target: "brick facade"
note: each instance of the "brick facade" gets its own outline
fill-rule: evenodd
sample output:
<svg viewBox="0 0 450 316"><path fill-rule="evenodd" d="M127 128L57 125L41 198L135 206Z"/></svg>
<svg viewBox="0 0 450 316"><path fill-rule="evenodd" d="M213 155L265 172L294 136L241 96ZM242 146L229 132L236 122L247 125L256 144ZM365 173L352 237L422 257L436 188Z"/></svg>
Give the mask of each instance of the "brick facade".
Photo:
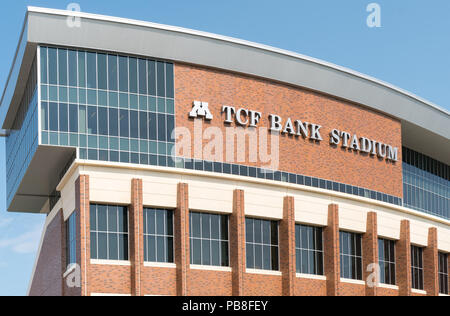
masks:
<svg viewBox="0 0 450 316"><path fill-rule="evenodd" d="M429 229L428 246L424 250L423 261L424 259L424 288L429 296L435 296L439 295L439 280L438 276L439 268L439 264L438 259L439 255L438 248L438 236L437 229L433 227Z"/></svg>
<svg viewBox="0 0 450 316"><path fill-rule="evenodd" d="M133 179L130 184L132 189L131 203L129 207L130 257L130 265L91 264L90 256L89 211L89 176L80 176L75 185L77 230L77 261L81 268L81 288L68 288L61 276L65 269L65 226L62 209L48 226L31 289L30 295L89 295L97 293L132 295L137 296L152 295L213 296L362 296L375 296L422 295L411 291L411 281L410 224L408 220L401 221L400 239L397 243L396 250L397 277L399 290L384 287L372 288L358 282L351 282L340 279L339 210L339 206L335 204L329 205L328 224L324 229L324 259L326 279L301 277L296 276L295 235L295 207L293 198L286 195L283 206L283 218L280 222L280 274L264 274L246 270L245 233L245 190L235 190L233 200L233 212L230 216L230 263L231 271L215 271L194 269L190 267L189 233L189 186L181 182L178 186L178 196L174 219L175 231L175 265L171 267L153 267L144 265L143 234L143 207L142 196L145 189L140 179ZM431 228L429 234L429 244L425 251L425 286L428 295L438 295L437 272L437 229ZM369 264L378 262L377 214L370 211L367 215L367 231L363 236L364 280L370 275L364 268Z"/></svg>
<svg viewBox="0 0 450 316"><path fill-rule="evenodd" d="M352 103L311 91L245 75L176 63L175 68L175 101L177 126L189 129L192 136L196 133L193 125L202 121L189 119L194 101L208 102L214 119L203 123L203 131L210 126L221 130L223 137L237 124L225 124L225 114L221 112L224 105L234 106L237 110L241 108L260 112L262 117L258 127L270 128L269 115L274 114L283 118L284 124L288 118L321 125L322 143L314 142L302 137L280 136L279 161L278 170L320 178L365 188L399 197L403 196L401 153L402 144L401 122L395 119ZM393 164L365 154L357 153L338 147L332 147L329 143L329 135L334 128L397 147L399 151L399 161ZM246 140L245 161L238 161L236 150L232 154L235 163L258 167L264 163L260 159L256 162L249 159L250 141ZM203 141L203 148L197 149L192 138L192 153L179 153L190 158L201 159L209 141ZM227 149L227 140L223 139L223 149ZM243 131L251 133L251 129L241 129ZM272 150L269 145L268 154ZM238 149L243 151L243 146Z"/></svg>
<svg viewBox="0 0 450 316"><path fill-rule="evenodd" d="M369 212L367 215L367 228L366 232L363 236L363 267L367 267L372 264L378 264L378 241L377 218L377 214L373 212ZM377 287L371 287L367 281L365 290L366 296L377 296ZM363 272L364 280L368 279L370 274L374 272L372 271L374 270L368 271L364 268ZM374 279L375 283L379 280Z"/></svg>
<svg viewBox="0 0 450 316"><path fill-rule="evenodd" d="M412 284L411 267L411 252L410 229L410 223L408 220L404 220L401 222L400 233L400 239L397 243L396 255L397 275L397 281L399 288L399 292L400 296L411 296L412 292L411 288Z"/></svg>
<svg viewBox="0 0 450 316"><path fill-rule="evenodd" d="M325 242L324 251L325 275L327 278L327 296L339 296L340 282L340 247L339 224L339 210L338 205L330 205L329 208L328 222L328 226L324 230L324 244Z"/></svg>

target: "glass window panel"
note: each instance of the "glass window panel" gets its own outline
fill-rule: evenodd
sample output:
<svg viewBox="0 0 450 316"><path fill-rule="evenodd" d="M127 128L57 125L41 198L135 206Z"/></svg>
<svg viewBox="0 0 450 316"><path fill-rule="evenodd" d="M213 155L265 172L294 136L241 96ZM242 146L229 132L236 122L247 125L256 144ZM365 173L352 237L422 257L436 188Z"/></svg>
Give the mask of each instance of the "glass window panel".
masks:
<svg viewBox="0 0 450 316"><path fill-rule="evenodd" d="M214 266L221 266L220 256L221 252L221 248L220 243L219 241L212 241L211 244L211 256L212 262L210 263Z"/></svg>
<svg viewBox="0 0 450 316"><path fill-rule="evenodd" d="M86 87L86 53L84 52L80 52L79 50L78 55L78 86L81 87Z"/></svg>
<svg viewBox="0 0 450 316"><path fill-rule="evenodd" d="M166 240L166 262L171 263L175 262L174 261L174 257L173 242L173 237L167 237Z"/></svg>
<svg viewBox="0 0 450 316"><path fill-rule="evenodd" d="M202 245L201 240L197 239L193 239L193 243L192 241L193 247L193 257L192 255L193 260L193 264L197 265L201 265L202 263L202 255L201 251L202 249Z"/></svg>
<svg viewBox="0 0 450 316"><path fill-rule="evenodd" d="M91 255L91 259L98 259L97 248L97 233L93 232L91 232L90 235L90 241Z"/></svg>
<svg viewBox="0 0 450 316"><path fill-rule="evenodd" d="M160 262L164 262L166 261L165 254L166 256L165 243L165 238L163 237L158 237L156 238L157 242L157 261Z"/></svg>
<svg viewBox="0 0 450 316"><path fill-rule="evenodd" d="M157 137L157 129L158 125L156 115L155 113L148 113L148 117L149 135L149 139L152 140L158 140Z"/></svg>
<svg viewBox="0 0 450 316"><path fill-rule="evenodd" d="M167 141L167 137L166 132L167 132L166 127L166 115L164 114L158 114L158 140L163 142Z"/></svg>
<svg viewBox="0 0 450 316"><path fill-rule="evenodd" d="M156 257L156 237L152 236L149 236L148 239L148 261L151 262L156 262L157 258Z"/></svg>
<svg viewBox="0 0 450 316"><path fill-rule="evenodd" d="M147 223L148 233L151 234L156 234L156 211L154 210L148 210L147 213Z"/></svg>
<svg viewBox="0 0 450 316"><path fill-rule="evenodd" d="M48 80L50 84L57 84L57 80L58 80L57 76L58 72L57 65L58 60L57 57L57 49L53 48L48 48Z"/></svg>
<svg viewBox="0 0 450 316"><path fill-rule="evenodd" d="M202 242L202 265L211 265L211 242L212 241L203 239Z"/></svg>
<svg viewBox="0 0 450 316"><path fill-rule="evenodd" d="M41 102L41 125L43 130L48 130L48 103L46 102Z"/></svg>
<svg viewBox="0 0 450 316"><path fill-rule="evenodd" d="M127 57L119 56L119 91L126 92L128 92L128 59Z"/></svg>
<svg viewBox="0 0 450 316"><path fill-rule="evenodd" d="M262 243L262 221L260 220L254 220L254 242L257 243Z"/></svg>
<svg viewBox="0 0 450 316"><path fill-rule="evenodd" d="M74 104L70 104L69 107L69 131L73 133L77 133L78 131L78 106Z"/></svg>
<svg viewBox="0 0 450 316"><path fill-rule="evenodd" d="M72 86L77 86L77 81L78 73L77 68L78 70L77 57L77 52L72 50L69 50L68 55L68 61L69 81L69 85Z"/></svg>
<svg viewBox="0 0 450 316"><path fill-rule="evenodd" d="M130 111L130 123L131 121L130 128L130 137L135 138L139 138L139 124L138 126L139 118L139 112L135 111Z"/></svg>
<svg viewBox="0 0 450 316"><path fill-rule="evenodd" d="M246 219L246 242L254 242L254 232L253 225L254 221L250 219Z"/></svg>
<svg viewBox="0 0 450 316"><path fill-rule="evenodd" d="M111 231L116 232L118 228L117 208L118 207L110 206L109 206L108 209L108 231Z"/></svg>
<svg viewBox="0 0 450 316"><path fill-rule="evenodd" d="M117 56L113 55L108 55L108 89L113 91L117 91L118 74L117 63L118 61Z"/></svg>
<svg viewBox="0 0 450 316"><path fill-rule="evenodd" d="M109 109L109 135L112 136L117 136L119 135L118 116L118 109L110 108Z"/></svg>
<svg viewBox="0 0 450 316"><path fill-rule="evenodd" d="M218 215L211 215L211 238L213 239L217 239L217 241L220 237L220 216Z"/></svg>
<svg viewBox="0 0 450 316"><path fill-rule="evenodd" d="M199 213L191 213L192 227L192 237L200 238L201 236L201 218Z"/></svg>
<svg viewBox="0 0 450 316"><path fill-rule="evenodd" d="M128 253L128 235L124 234L119 234L119 260L128 260L129 258Z"/></svg>
<svg viewBox="0 0 450 316"><path fill-rule="evenodd" d="M272 266L271 257L271 247L269 246L263 246L263 269L267 270L271 270Z"/></svg>
<svg viewBox="0 0 450 316"><path fill-rule="evenodd" d="M175 97L174 96L174 75L173 64L169 63L166 63L166 97L171 98Z"/></svg>
<svg viewBox="0 0 450 316"><path fill-rule="evenodd" d="M263 262L262 245L255 244L254 246L255 250L255 268L258 269L263 269Z"/></svg>
<svg viewBox="0 0 450 316"><path fill-rule="evenodd" d="M157 229L156 233L159 235L164 235L165 233L165 211L159 210L157 210L156 213L156 229Z"/></svg>
<svg viewBox="0 0 450 316"><path fill-rule="evenodd" d="M132 93L137 93L137 83L138 79L137 68L137 59L135 58L131 58L130 56L129 61L129 91Z"/></svg>
<svg viewBox="0 0 450 316"><path fill-rule="evenodd" d="M166 128L167 132L167 141L172 142L176 141L175 140L175 136L174 132L175 128L175 117L172 115L167 115L167 124Z"/></svg>
<svg viewBox="0 0 450 316"><path fill-rule="evenodd" d="M67 50L63 49L58 49L58 61L59 85L63 85L66 86L67 84Z"/></svg>
<svg viewBox="0 0 450 316"><path fill-rule="evenodd" d="M58 109L58 104L56 103L49 103L49 122L50 130L53 131L58 131L58 122L59 118Z"/></svg>
<svg viewBox="0 0 450 316"><path fill-rule="evenodd" d="M221 265L224 266L229 266L229 243L227 242L221 242Z"/></svg>
<svg viewBox="0 0 450 316"><path fill-rule="evenodd" d="M254 268L254 245L250 243L247 243L246 246L246 256L247 268L252 269Z"/></svg>
<svg viewBox="0 0 450 316"><path fill-rule="evenodd" d="M138 61L139 75L139 93L142 94L147 94L147 64L146 60L142 59L139 59Z"/></svg>
<svg viewBox="0 0 450 316"><path fill-rule="evenodd" d="M98 123L99 121L98 131L100 135L108 135L108 109L103 107L98 107Z"/></svg>
<svg viewBox="0 0 450 316"><path fill-rule="evenodd" d="M45 84L48 83L48 72L47 65L48 67L47 56L47 48L45 47L40 47L40 58L41 66L40 64L41 70L41 83Z"/></svg>
<svg viewBox="0 0 450 316"><path fill-rule="evenodd" d="M228 225L229 219L228 221L228 216L224 215L222 215L221 218L221 236L222 240L229 240L228 231Z"/></svg>
<svg viewBox="0 0 450 316"><path fill-rule="evenodd" d="M87 132L86 115L86 106L79 106L79 132L81 133L85 133Z"/></svg>
<svg viewBox="0 0 450 316"><path fill-rule="evenodd" d="M148 139L148 117L146 112L139 112L139 120L140 138L143 139Z"/></svg>
<svg viewBox="0 0 450 316"><path fill-rule="evenodd" d="M60 103L62 104L59 104L59 131L64 132L68 132L68 105L64 103Z"/></svg>
<svg viewBox="0 0 450 316"><path fill-rule="evenodd" d="M107 233L98 233L98 250L97 248L98 254L98 259L103 260L107 260L108 258L108 250Z"/></svg>
<svg viewBox="0 0 450 316"><path fill-rule="evenodd" d="M128 211L126 207L118 207L118 211L119 227L119 232L128 233Z"/></svg>
<svg viewBox="0 0 450 316"><path fill-rule="evenodd" d="M167 228L166 234L170 236L173 236L173 212L171 211L166 211L166 230Z"/></svg>
<svg viewBox="0 0 450 316"><path fill-rule="evenodd" d="M88 133L91 134L97 134L97 107L89 106L88 109Z"/></svg>
<svg viewBox="0 0 450 316"><path fill-rule="evenodd" d="M118 247L118 235L115 233L109 233L108 235L109 253L109 260L118 260L118 254L119 256Z"/></svg>
<svg viewBox="0 0 450 316"><path fill-rule="evenodd" d="M165 63L157 61L157 96L164 97L165 97L165 69L164 64Z"/></svg>
<svg viewBox="0 0 450 316"><path fill-rule="evenodd" d="M154 96L156 96L156 65L155 61L148 61L148 73L147 71L148 77L148 94Z"/></svg>
<svg viewBox="0 0 450 316"><path fill-rule="evenodd" d="M94 53L88 52L87 55L87 87L93 89L97 88L97 71L96 54Z"/></svg>
<svg viewBox="0 0 450 316"><path fill-rule="evenodd" d="M262 222L263 236L262 234L263 239L263 243L269 245L271 242L271 222L269 221L264 221Z"/></svg>
<svg viewBox="0 0 450 316"><path fill-rule="evenodd" d="M210 238L211 234L210 225L210 215L208 214L201 214L202 232L202 238Z"/></svg>
<svg viewBox="0 0 450 316"><path fill-rule="evenodd" d="M119 118L120 124L120 136L123 137L129 137L129 114L128 110L120 110L120 114Z"/></svg>
<svg viewBox="0 0 450 316"><path fill-rule="evenodd" d="M271 241L272 245L278 245L278 222L274 221L271 221Z"/></svg>
<svg viewBox="0 0 450 316"><path fill-rule="evenodd" d="M98 54L97 57L97 65L98 71L97 69L98 79L98 88L101 89L106 90L108 81L107 76L107 59L106 54Z"/></svg>

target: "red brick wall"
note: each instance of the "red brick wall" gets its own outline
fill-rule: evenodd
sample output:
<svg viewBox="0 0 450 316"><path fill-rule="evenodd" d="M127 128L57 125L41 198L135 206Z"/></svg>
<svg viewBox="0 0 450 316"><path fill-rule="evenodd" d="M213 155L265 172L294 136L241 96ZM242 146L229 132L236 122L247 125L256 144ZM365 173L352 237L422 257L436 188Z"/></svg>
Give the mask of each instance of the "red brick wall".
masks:
<svg viewBox="0 0 450 316"><path fill-rule="evenodd" d="M141 275L141 283L142 295L154 295L173 296L177 296L177 279L176 275L177 273L176 269L167 268L151 267L143 267Z"/></svg>
<svg viewBox="0 0 450 316"><path fill-rule="evenodd" d="M365 287L364 285L345 283L341 282L339 286L339 295L342 296L365 296Z"/></svg>
<svg viewBox="0 0 450 316"><path fill-rule="evenodd" d="M63 249L65 242L62 229L63 217L62 211L59 211L47 228L44 238L41 251L38 259L36 269L29 294L32 296L59 296L63 295L63 282L62 278L63 266L62 259L65 254L63 253Z"/></svg>
<svg viewBox="0 0 450 316"><path fill-rule="evenodd" d="M219 127L226 136L225 115L221 114L222 106L227 105L261 112L263 116L259 127L270 127L269 114L280 115L284 120L290 119L322 125L321 135L324 140L320 145L301 138L282 136L280 140L280 165L279 170L331 180L366 188L396 196L402 196L401 133L401 123L394 119L354 104L303 89L242 75L180 64L175 64L176 116L177 127L188 127L193 135L194 121L188 118L194 101L208 102L214 118L211 122L204 123L204 127ZM399 162L394 164L341 149L329 146L329 134L334 128L397 147L399 151ZM248 145L246 165L258 166L260 164L248 162Z"/></svg>
<svg viewBox="0 0 450 316"><path fill-rule="evenodd" d="M252 274L246 273L244 279L244 296L282 296L283 293L282 288L282 276L277 276L257 274Z"/></svg>
<svg viewBox="0 0 450 316"><path fill-rule="evenodd" d="M90 293L96 293L119 294L130 295L132 287L131 284L131 266L122 266L100 265L94 265L90 265L89 274L89 287Z"/></svg>
<svg viewBox="0 0 450 316"><path fill-rule="evenodd" d="M401 237L397 244L397 276L399 291L381 288L371 291L364 285L342 282L340 278L339 234L339 205L330 205L328 225L324 230L325 269L326 281L302 278L298 278L295 273L295 262L294 199L287 196L284 200L284 217L280 225L280 258L282 275L255 274L246 272L245 257L245 191L239 190L234 191L233 210L230 220L230 264L233 272L190 269L189 259L189 185L180 183L178 187L178 207L175 211L175 254L176 268L146 267L143 262L143 243L140 236L130 237L130 266L118 265L99 265L90 263L89 241L89 227L83 228L89 221L89 176L81 176L76 183L77 208L76 213L78 226L77 239L77 260L81 266L82 278L81 288L69 289L63 284L62 278L65 262L65 236L63 219L61 210L49 225L44 240L30 294L35 295L88 295L95 293L139 295L229 296L234 295L256 296L307 295L317 296L332 295L346 296L381 295L421 295L412 293L411 289L410 264L410 225L408 220L402 221L399 227ZM134 179L131 184L134 205L130 208L130 233L142 235L137 228L142 223L142 194L145 189L139 179ZM375 213L368 212L368 231L364 237L364 254L369 255L363 265L377 261L377 218ZM425 277L434 282L426 282L428 295L437 295L434 287L437 260L425 259ZM428 252L435 254L437 250L437 230L430 229Z"/></svg>
<svg viewBox="0 0 450 316"><path fill-rule="evenodd" d="M295 296L327 296L327 284L325 280L317 280L301 278L296 278L295 283Z"/></svg>
<svg viewBox="0 0 450 316"><path fill-rule="evenodd" d="M189 296L232 296L232 273L228 272L212 271L196 270L190 269L189 275L187 284Z"/></svg>

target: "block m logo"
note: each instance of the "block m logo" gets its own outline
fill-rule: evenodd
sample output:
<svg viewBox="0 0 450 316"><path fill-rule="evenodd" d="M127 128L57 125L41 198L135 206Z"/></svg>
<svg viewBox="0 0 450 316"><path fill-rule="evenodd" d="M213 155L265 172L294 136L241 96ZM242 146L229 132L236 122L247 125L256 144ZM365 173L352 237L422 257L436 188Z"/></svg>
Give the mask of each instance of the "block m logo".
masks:
<svg viewBox="0 0 450 316"><path fill-rule="evenodd" d="M189 117L192 118L203 117L207 120L211 120L213 119L213 115L211 113L209 109L209 104L206 102L194 101L193 106L193 110L190 112Z"/></svg>

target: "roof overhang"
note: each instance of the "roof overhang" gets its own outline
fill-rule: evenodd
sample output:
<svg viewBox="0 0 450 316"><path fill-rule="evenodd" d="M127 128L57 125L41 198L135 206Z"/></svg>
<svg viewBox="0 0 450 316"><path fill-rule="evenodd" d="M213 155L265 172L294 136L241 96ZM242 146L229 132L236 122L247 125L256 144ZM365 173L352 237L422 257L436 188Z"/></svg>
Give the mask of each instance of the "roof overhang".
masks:
<svg viewBox="0 0 450 316"><path fill-rule="evenodd" d="M5 130L10 127L24 88L24 79L28 74L38 44L74 47L150 57L203 66L250 75L304 88L356 103L400 120L403 128L403 144L450 165L450 113L427 101L413 94L376 79L348 69L295 53L228 37L176 27L132 20L77 12L29 7L26 17L21 38L9 79L0 105L0 122ZM75 15L81 19L81 27L68 27L67 18Z"/></svg>
<svg viewBox="0 0 450 316"><path fill-rule="evenodd" d="M65 170L66 166L71 162L76 150L75 148L50 146L39 146L29 166L25 175L22 180L12 201L8 208L9 212L43 213L48 214L50 211L48 202L56 187L62 177L61 173Z"/></svg>

